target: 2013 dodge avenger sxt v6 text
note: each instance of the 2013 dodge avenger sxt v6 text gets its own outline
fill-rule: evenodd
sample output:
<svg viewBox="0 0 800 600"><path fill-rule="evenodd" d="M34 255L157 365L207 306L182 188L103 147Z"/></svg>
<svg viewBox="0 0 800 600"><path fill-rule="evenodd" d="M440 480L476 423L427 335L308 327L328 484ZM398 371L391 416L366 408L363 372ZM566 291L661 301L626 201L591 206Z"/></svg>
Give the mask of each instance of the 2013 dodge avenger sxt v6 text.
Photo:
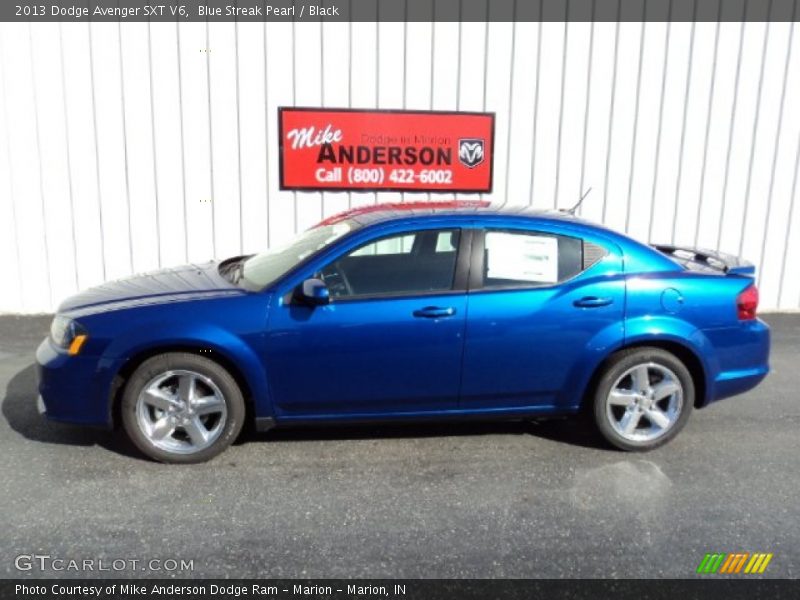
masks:
<svg viewBox="0 0 800 600"><path fill-rule="evenodd" d="M159 271L105 284L71 297L60 306L48 337L38 349L40 408L49 418L73 423L123 427L141 452L159 461L187 463L211 459L233 442L248 418L260 429L297 424L462 418L466 417L522 419L574 414L585 408L608 443L625 450L649 450L667 442L682 429L694 408L753 388L768 374L769 328L756 317L758 298L752 265L725 254L666 246L653 247L564 213L493 207L483 202L431 202L376 206L353 210L326 220L282 246L255 255Z"/></svg>

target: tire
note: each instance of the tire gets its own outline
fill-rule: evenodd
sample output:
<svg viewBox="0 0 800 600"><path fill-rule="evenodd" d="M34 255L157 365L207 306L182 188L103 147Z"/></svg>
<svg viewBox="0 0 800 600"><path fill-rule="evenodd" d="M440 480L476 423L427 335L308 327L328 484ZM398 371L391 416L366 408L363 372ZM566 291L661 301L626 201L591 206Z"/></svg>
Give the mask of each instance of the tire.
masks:
<svg viewBox="0 0 800 600"><path fill-rule="evenodd" d="M641 347L619 352L611 357L605 366L596 386L593 399L593 414L595 425L605 440L615 447L627 451L649 451L665 444L677 435L689 419L695 400L695 389L691 374L685 365L676 356L659 348Z"/></svg>
<svg viewBox="0 0 800 600"><path fill-rule="evenodd" d="M137 448L150 458L160 462L185 464L205 462L220 454L236 439L242 428L246 413L244 399L237 383L227 370L211 359L189 353L166 353L147 359L136 369L126 384L121 401L121 415L124 429Z"/></svg>

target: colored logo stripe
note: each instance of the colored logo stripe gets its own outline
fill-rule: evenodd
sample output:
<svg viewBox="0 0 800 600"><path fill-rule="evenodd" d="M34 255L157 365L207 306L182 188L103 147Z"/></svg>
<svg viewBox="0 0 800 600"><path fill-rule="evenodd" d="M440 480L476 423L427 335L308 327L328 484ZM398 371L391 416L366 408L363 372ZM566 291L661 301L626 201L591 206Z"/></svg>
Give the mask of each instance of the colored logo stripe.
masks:
<svg viewBox="0 0 800 600"><path fill-rule="evenodd" d="M699 574L737 574L741 573L750 574L759 574L764 573L773 556L773 553L707 553L699 565L696 571Z"/></svg>
<svg viewBox="0 0 800 600"><path fill-rule="evenodd" d="M763 573L773 556L773 554L757 553L759 554L754 554L752 558L745 569L744 573Z"/></svg>
<svg viewBox="0 0 800 600"><path fill-rule="evenodd" d="M750 553L731 553L723 564L720 573L728 573L726 574L738 573L742 568Z"/></svg>
<svg viewBox="0 0 800 600"><path fill-rule="evenodd" d="M697 570L697 573L702 573L707 574L716 573L726 556L725 554L716 554L706 554L703 560Z"/></svg>

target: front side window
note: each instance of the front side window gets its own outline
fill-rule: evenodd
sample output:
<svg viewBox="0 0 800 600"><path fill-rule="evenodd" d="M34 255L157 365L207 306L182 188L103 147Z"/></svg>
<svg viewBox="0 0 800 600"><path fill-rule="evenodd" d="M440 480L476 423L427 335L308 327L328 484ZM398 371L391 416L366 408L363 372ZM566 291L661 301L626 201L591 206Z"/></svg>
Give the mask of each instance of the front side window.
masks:
<svg viewBox="0 0 800 600"><path fill-rule="evenodd" d="M580 239L564 236L533 232L490 230L485 233L485 244L483 274L483 288L490 288L550 285L570 279L582 270L583 258L583 244Z"/></svg>
<svg viewBox="0 0 800 600"><path fill-rule="evenodd" d="M327 285L332 298L398 295L452 290L456 268L456 259L460 233L458 229L443 230L429 230L393 235L369 242L330 263L317 274Z"/></svg>

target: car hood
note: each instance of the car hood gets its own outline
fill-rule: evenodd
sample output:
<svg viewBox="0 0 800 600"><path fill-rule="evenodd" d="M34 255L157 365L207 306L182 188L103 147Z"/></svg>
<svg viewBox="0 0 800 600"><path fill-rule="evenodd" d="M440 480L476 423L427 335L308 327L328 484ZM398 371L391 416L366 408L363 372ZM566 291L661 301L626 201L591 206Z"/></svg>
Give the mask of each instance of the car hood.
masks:
<svg viewBox="0 0 800 600"><path fill-rule="evenodd" d="M59 312L73 311L90 312L85 309L109 310L137 305L172 302L204 297L245 293L242 289L236 286L220 275L218 271L218 262L209 262L202 264L192 264L149 272L109 282L83 291L65 300L59 307Z"/></svg>

